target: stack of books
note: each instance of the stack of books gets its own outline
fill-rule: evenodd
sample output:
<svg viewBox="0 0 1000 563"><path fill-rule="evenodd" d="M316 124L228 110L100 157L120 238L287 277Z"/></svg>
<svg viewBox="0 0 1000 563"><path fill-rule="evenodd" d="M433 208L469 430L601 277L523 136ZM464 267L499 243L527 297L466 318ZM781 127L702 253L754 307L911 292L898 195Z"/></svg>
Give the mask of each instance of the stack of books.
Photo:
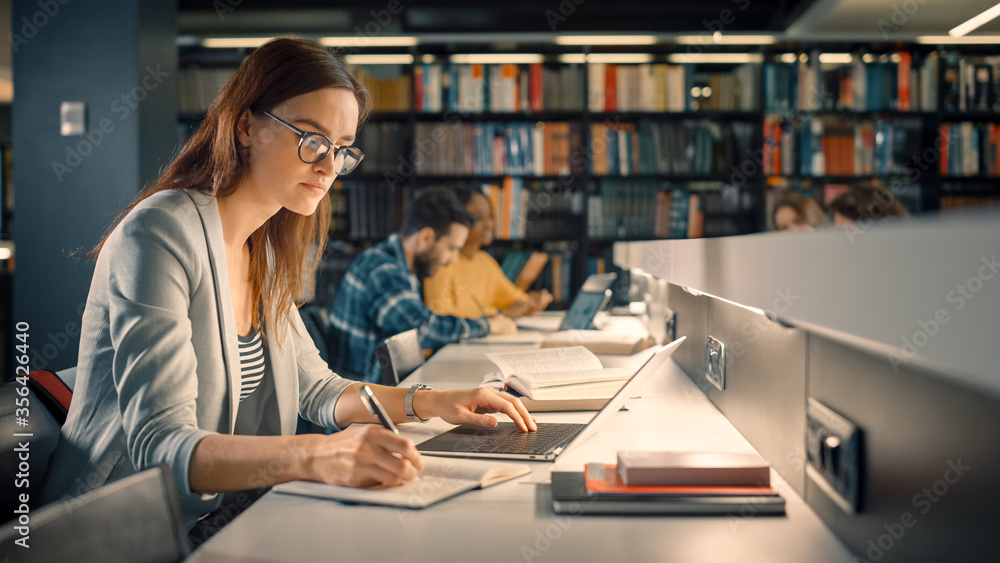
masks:
<svg viewBox="0 0 1000 563"><path fill-rule="evenodd" d="M711 514L748 516L765 515L780 515L785 513L785 501L770 484L770 469L766 462L755 453L621 451L618 455L618 464L587 463L583 472L552 472L553 511L557 513L589 514Z"/></svg>

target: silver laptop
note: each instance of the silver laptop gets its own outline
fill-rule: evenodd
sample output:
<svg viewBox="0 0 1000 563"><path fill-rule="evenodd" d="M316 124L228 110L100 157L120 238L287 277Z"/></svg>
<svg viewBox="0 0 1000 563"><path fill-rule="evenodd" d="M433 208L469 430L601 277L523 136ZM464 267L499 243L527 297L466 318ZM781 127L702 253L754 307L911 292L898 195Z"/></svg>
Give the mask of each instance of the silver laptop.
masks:
<svg viewBox="0 0 1000 563"><path fill-rule="evenodd" d="M617 276L614 272L589 276L564 315L525 316L515 320L519 329L546 331L579 330L586 330L591 328L597 315L603 310L612 296L612 292L610 288Z"/></svg>
<svg viewBox="0 0 1000 563"><path fill-rule="evenodd" d="M522 432L512 422L500 423L493 429L486 429L471 425L462 425L421 443L416 447L422 454L455 457L470 457L552 461L562 453L583 442L595 433L623 406L626 401L670 356L687 337L682 337L669 344L659 347L622 387L588 423L537 423L538 430L534 432Z"/></svg>

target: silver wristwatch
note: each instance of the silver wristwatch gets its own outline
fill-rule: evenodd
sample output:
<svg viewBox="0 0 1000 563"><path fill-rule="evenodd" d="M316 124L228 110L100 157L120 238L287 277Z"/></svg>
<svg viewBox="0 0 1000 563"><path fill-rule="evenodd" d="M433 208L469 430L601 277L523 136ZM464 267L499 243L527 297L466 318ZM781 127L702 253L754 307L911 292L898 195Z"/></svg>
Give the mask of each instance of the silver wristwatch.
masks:
<svg viewBox="0 0 1000 563"><path fill-rule="evenodd" d="M416 392L420 390L430 390L433 388L424 384L416 384L411 386L405 397L404 406L405 404L405 412L408 419L412 422L426 422L426 420L420 419L415 413L413 407L413 399Z"/></svg>

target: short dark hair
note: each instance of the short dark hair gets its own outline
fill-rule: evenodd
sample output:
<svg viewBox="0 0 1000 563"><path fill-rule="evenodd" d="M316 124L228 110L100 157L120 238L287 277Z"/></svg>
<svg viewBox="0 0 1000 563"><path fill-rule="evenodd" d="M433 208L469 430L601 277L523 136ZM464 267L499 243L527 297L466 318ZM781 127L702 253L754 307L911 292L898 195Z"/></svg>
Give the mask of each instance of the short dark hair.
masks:
<svg viewBox="0 0 1000 563"><path fill-rule="evenodd" d="M874 184L861 184L851 186L829 203L828 207L832 213L837 213L853 221L863 219L875 219L892 216L909 216L908 210L898 201L890 190Z"/></svg>
<svg viewBox="0 0 1000 563"><path fill-rule="evenodd" d="M475 224L477 220L456 197L452 191L440 188L429 188L419 193L411 202L404 217L400 231L401 236L406 237L414 234L427 227L432 227L437 238L448 235L453 224L460 224L470 228Z"/></svg>

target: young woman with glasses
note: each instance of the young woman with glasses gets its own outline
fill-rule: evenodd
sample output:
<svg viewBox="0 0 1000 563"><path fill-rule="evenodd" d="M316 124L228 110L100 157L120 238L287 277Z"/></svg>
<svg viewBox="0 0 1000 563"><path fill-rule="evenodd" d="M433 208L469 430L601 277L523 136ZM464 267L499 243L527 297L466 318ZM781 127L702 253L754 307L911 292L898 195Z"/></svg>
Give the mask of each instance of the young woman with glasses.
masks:
<svg viewBox="0 0 1000 563"><path fill-rule="evenodd" d="M395 484L414 477L423 464L412 442L376 425L346 426L355 422L377 422L363 407L356 383L333 374L319 356L294 306L300 287L310 287L326 239L331 210L327 193L336 176L351 172L364 156L352 143L372 104L369 93L326 48L304 40L282 37L260 47L247 57L210 107L202 125L166 170L125 209L93 251L96 267L84 315L74 397L45 488L48 499L74 495L163 462L171 467L189 527L221 505L220 493L260 488L296 479L352 486ZM457 391L411 390L371 385L395 422L438 416L451 423L495 427L496 419L482 413L503 412L525 431L536 426L518 399L483 388ZM333 434L294 435L298 413L318 425L342 430Z"/></svg>

